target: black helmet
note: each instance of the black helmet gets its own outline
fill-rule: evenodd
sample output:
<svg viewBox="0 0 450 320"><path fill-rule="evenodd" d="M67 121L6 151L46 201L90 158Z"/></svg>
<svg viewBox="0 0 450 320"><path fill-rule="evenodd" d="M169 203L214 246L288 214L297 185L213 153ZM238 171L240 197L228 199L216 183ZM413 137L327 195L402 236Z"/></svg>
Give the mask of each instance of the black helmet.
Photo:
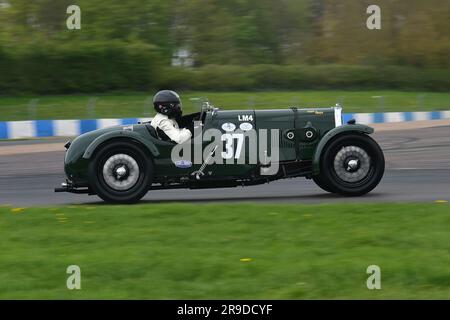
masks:
<svg viewBox="0 0 450 320"><path fill-rule="evenodd" d="M166 115L170 118L180 118L182 114L182 104L179 96L176 92L169 90L165 90L157 92L153 99L153 102L156 112Z"/></svg>

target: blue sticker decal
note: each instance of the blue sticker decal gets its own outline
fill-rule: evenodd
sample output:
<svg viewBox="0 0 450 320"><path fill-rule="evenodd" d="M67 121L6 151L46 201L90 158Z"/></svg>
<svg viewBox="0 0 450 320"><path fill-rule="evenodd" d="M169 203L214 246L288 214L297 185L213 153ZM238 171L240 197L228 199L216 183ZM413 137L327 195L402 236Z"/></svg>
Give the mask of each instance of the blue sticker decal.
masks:
<svg viewBox="0 0 450 320"><path fill-rule="evenodd" d="M192 167L192 162L187 160L180 160L175 162L175 166L179 168L183 168L183 169Z"/></svg>

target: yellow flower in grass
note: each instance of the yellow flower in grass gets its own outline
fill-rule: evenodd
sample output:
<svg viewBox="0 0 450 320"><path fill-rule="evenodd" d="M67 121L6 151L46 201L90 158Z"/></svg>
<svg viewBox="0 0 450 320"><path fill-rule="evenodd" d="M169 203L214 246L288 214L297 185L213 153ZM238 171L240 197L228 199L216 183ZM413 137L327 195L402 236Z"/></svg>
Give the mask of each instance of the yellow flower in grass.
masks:
<svg viewBox="0 0 450 320"><path fill-rule="evenodd" d="M241 258L240 261L243 262L250 262L253 260L250 258Z"/></svg>
<svg viewBox="0 0 450 320"><path fill-rule="evenodd" d="M16 213L22 212L25 208L13 208L12 207L11 212Z"/></svg>
<svg viewBox="0 0 450 320"><path fill-rule="evenodd" d="M448 203L448 201L446 200L436 200L435 203Z"/></svg>

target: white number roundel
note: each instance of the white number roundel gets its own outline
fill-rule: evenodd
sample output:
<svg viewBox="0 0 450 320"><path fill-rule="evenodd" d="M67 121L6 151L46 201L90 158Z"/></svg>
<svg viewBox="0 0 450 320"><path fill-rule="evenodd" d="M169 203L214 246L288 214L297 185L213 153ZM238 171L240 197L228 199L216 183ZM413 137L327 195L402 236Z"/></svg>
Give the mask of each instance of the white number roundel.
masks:
<svg viewBox="0 0 450 320"><path fill-rule="evenodd" d="M223 130L227 132L231 132L235 130L236 128L236 126L232 123L223 123L221 127L222 127Z"/></svg>
<svg viewBox="0 0 450 320"><path fill-rule="evenodd" d="M251 123L245 122L243 123L241 123L239 127L242 131L248 131L253 129L253 127Z"/></svg>

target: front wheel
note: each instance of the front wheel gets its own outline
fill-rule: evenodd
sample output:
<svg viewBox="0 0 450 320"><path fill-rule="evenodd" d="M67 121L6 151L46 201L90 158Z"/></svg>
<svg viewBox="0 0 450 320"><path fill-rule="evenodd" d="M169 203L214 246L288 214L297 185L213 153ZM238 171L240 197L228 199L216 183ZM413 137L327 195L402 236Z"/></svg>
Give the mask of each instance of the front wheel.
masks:
<svg viewBox="0 0 450 320"><path fill-rule="evenodd" d="M349 196L358 196L363 195L373 190L379 183L384 173L385 163L383 152L377 143L370 137L364 134L348 134L336 138L327 145L321 158L321 170L320 177L321 183L333 192Z"/></svg>
<svg viewBox="0 0 450 320"><path fill-rule="evenodd" d="M313 180L316 184L319 187L323 190L327 192L333 193L336 191L333 191L329 185L324 182L320 175L317 175L312 177Z"/></svg>
<svg viewBox="0 0 450 320"><path fill-rule="evenodd" d="M96 194L106 202L117 203L133 203L139 201L147 192L153 176L153 166L151 161L148 156L138 144L131 141L113 141L103 146L96 153L90 162L88 171L90 185Z"/></svg>

